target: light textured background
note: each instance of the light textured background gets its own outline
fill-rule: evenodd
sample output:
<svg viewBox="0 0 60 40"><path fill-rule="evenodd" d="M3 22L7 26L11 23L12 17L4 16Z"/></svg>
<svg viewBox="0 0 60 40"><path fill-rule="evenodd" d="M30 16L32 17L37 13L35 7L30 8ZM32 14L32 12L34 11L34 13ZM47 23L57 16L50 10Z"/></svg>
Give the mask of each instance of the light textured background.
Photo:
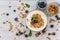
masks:
<svg viewBox="0 0 60 40"><path fill-rule="evenodd" d="M14 30L14 32L10 32L8 31L9 27L8 28L9 25L8 24L4 25L2 24L3 20L8 20L13 22L13 24L18 25L18 24L14 22L14 17L19 16L17 15L18 11L15 13L12 11L13 10L17 8L20 4L21 3L17 1L19 0L0 0L0 14L2 14L4 12L8 13L9 11L10 16L8 17L5 16L1 17L0 15L0 28L1 26L0 32L0 36L1 36L0 40L14 40L15 32ZM37 38L33 35L34 36L27 38L30 40L49 40L45 37L50 37L51 39L52 40L56 40L56 39L60 40L60 24L58 25L56 25L58 21L56 22L50 23L55 25L55 27L51 29L48 25L48 27L47 30L49 30L45 33L47 34L41 35ZM27 10L32 10L36 8L36 2L39 0L23 0L21 1L29 4L32 6ZM25 35L21 36L20 38L16 37L17 40L28 40L23 36ZM47 0L48 4L51 2L55 2L53 1L60 3L60 0ZM51 35L51 36L46 35L50 32L56 32L56 35L54 36ZM8 7L9 3L10 1L12 6L12 10L8 10L10 9ZM53 16L51 17L55 19L55 17ZM59 29L59 31L56 31L56 29ZM27 34L29 31L30 30L27 30ZM22 18L21 21L24 21ZM51 24L48 23L49 26ZM34 31L33 34L35 33ZM58 15L60 15L59 13ZM49 19L49 18L48 17L48 19Z"/></svg>

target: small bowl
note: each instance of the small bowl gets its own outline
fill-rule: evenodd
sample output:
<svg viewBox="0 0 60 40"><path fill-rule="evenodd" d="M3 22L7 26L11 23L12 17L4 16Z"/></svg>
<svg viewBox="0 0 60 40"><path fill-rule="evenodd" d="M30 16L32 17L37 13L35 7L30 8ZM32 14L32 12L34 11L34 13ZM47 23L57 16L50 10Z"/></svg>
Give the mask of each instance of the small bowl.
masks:
<svg viewBox="0 0 60 40"><path fill-rule="evenodd" d="M26 24L29 29L33 31L42 31L46 26L47 25L47 18L44 12L38 10L36 10L29 13L26 18ZM40 14L43 20L44 20L44 25L39 28L32 28L32 27L30 27L30 22L31 22L31 19L33 14L37 14L37 13ZM38 12L36 13L36 12Z"/></svg>
<svg viewBox="0 0 60 40"><path fill-rule="evenodd" d="M47 6L47 14L51 16L52 16L48 10L48 6L52 5L56 5L54 6L58 7L58 12L56 14L52 14L55 15L59 13L59 8L60 4L56 2L51 2L53 3L49 3Z"/></svg>

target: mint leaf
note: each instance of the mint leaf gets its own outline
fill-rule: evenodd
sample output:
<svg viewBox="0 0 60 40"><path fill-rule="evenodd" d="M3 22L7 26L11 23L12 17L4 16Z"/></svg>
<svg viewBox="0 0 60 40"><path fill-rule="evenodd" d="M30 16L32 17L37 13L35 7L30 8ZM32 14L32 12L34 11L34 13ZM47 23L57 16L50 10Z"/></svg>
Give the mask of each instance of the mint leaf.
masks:
<svg viewBox="0 0 60 40"><path fill-rule="evenodd" d="M32 36L32 32L31 29L28 35L29 36L31 37Z"/></svg>
<svg viewBox="0 0 60 40"><path fill-rule="evenodd" d="M27 8L30 8L30 5L29 4L25 4Z"/></svg>

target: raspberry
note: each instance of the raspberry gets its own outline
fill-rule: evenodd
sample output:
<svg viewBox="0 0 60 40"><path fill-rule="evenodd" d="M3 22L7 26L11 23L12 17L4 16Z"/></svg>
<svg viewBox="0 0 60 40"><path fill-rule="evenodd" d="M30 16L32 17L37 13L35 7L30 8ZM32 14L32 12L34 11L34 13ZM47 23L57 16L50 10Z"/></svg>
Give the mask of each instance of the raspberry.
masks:
<svg viewBox="0 0 60 40"><path fill-rule="evenodd" d="M30 11L26 10L25 9L25 13L28 13Z"/></svg>

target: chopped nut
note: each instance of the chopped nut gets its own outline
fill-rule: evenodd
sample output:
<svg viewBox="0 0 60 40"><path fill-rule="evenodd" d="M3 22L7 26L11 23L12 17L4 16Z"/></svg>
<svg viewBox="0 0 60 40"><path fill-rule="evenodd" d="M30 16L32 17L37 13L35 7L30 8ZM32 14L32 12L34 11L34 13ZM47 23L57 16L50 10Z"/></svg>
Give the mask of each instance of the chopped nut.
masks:
<svg viewBox="0 0 60 40"><path fill-rule="evenodd" d="M13 28L13 26L11 22L9 22L10 26L9 30L10 32Z"/></svg>
<svg viewBox="0 0 60 40"><path fill-rule="evenodd" d="M50 19L49 23L55 22L56 20L51 18Z"/></svg>
<svg viewBox="0 0 60 40"><path fill-rule="evenodd" d="M35 34L36 37L40 37L38 36L42 33L39 32Z"/></svg>
<svg viewBox="0 0 60 40"><path fill-rule="evenodd" d="M17 9L20 11L21 9L20 5Z"/></svg>

